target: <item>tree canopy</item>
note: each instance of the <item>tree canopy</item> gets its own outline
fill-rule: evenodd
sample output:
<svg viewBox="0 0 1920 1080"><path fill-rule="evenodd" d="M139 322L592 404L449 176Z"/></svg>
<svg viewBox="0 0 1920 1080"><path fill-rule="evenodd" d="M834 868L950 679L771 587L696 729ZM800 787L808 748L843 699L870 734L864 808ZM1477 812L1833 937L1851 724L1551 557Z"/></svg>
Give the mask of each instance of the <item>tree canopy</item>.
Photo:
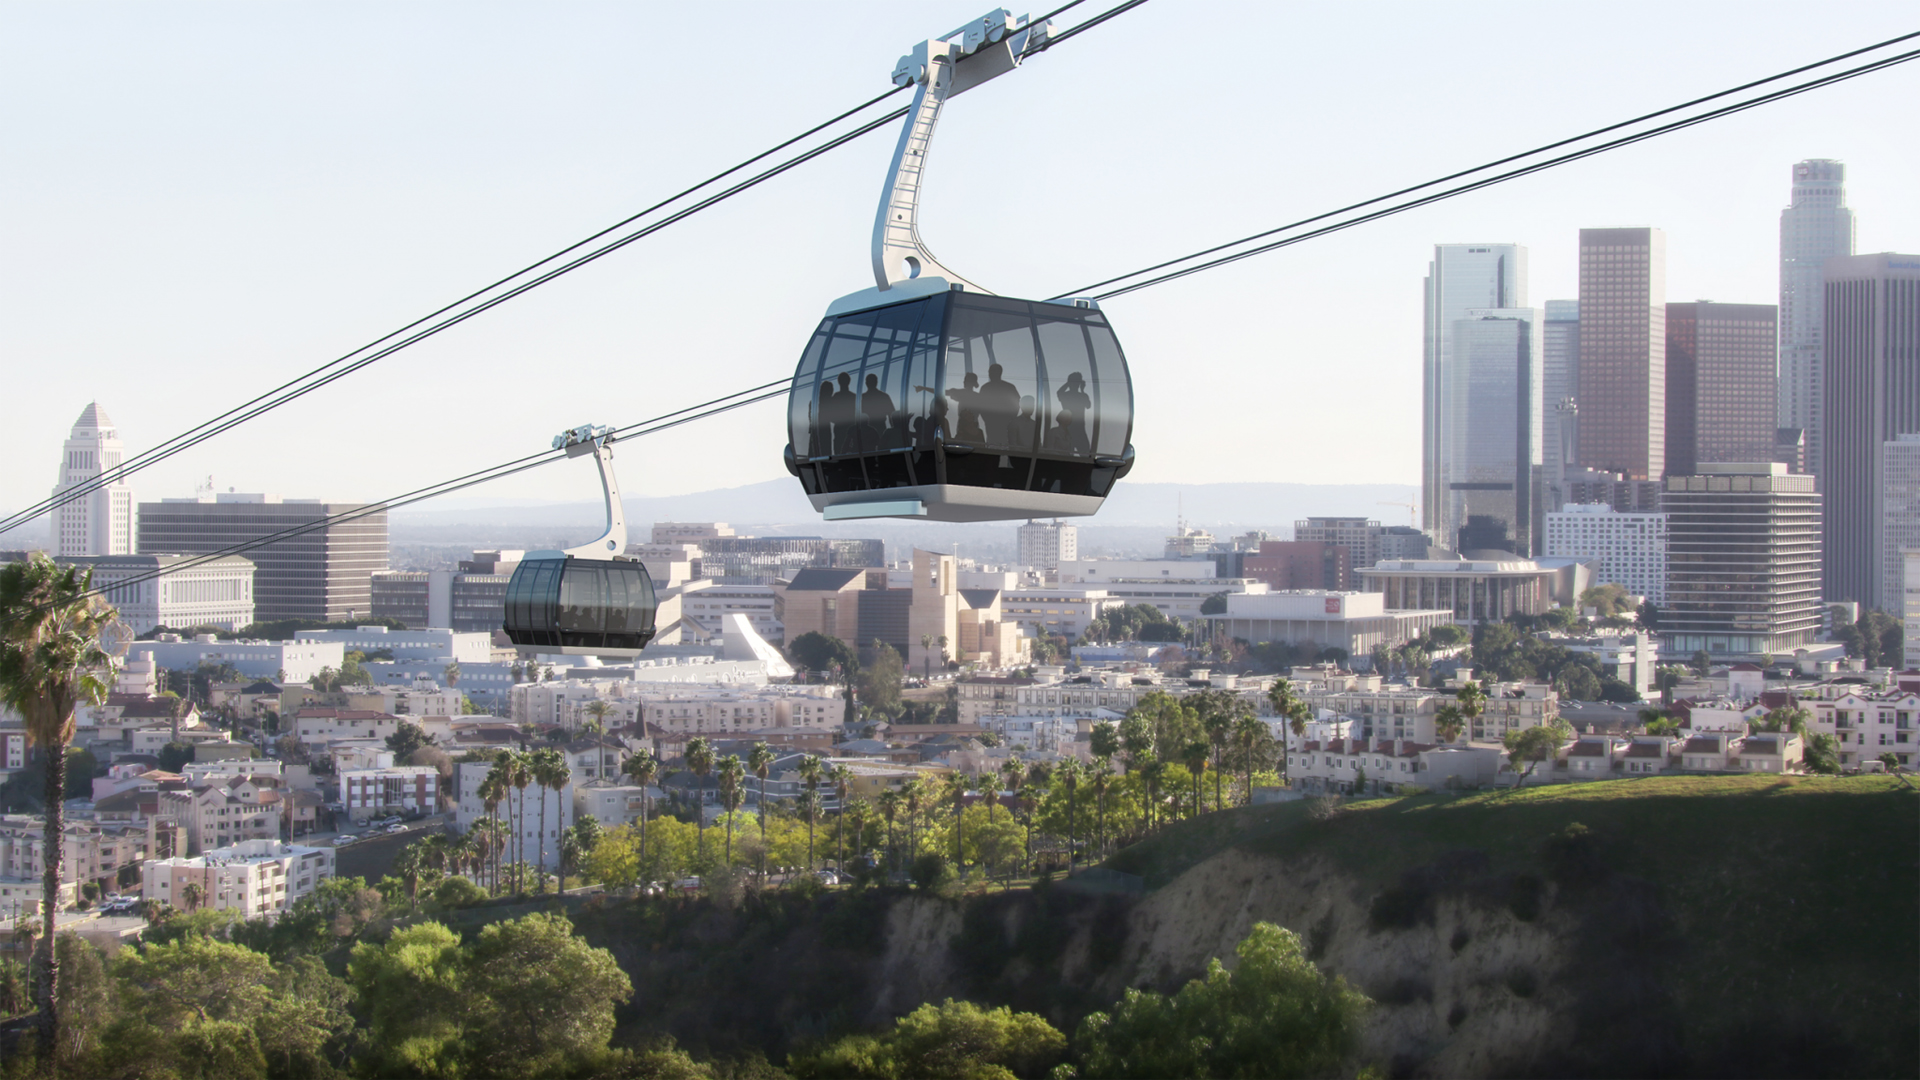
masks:
<svg viewBox="0 0 1920 1080"><path fill-rule="evenodd" d="M789 658L796 664L809 670L825 672L837 666L850 671L857 661L853 650L840 638L813 631L800 635L786 644L785 650Z"/></svg>
<svg viewBox="0 0 1920 1080"><path fill-rule="evenodd" d="M999 1078L1045 1077L1067 1048L1067 1039L1042 1017L1031 1013L1017 1013L1008 1008L984 1009L970 1002L947 1000L938 1005L926 1004L896 1021L892 1030L879 1035L848 1036L811 1052L790 1055L787 1071L799 1080L894 1080L908 1077L935 1080L995 1080Z"/></svg>

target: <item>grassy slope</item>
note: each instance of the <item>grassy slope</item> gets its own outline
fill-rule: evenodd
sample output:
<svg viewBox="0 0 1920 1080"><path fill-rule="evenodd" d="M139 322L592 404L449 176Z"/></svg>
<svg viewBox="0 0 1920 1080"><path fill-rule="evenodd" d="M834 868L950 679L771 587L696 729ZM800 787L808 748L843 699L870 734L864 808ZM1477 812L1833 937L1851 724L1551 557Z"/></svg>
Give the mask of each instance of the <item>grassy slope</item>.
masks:
<svg viewBox="0 0 1920 1080"><path fill-rule="evenodd" d="M1485 852L1495 872L1547 874L1540 852L1546 837L1577 821L1597 834L1601 860L1614 876L1649 883L1663 913L1661 978L1694 1059L1719 1056L1731 1042L1799 1040L1796 1061L1827 1059L1914 1073L1920 1022L1920 797L1892 777L1790 778L1750 777L1649 778L1460 796L1420 796L1349 803L1327 820L1315 821L1305 803L1247 808L1179 825L1114 857L1109 866L1145 877L1151 888L1227 847L1282 858L1321 855L1372 889L1385 889L1407 871L1463 849Z"/></svg>

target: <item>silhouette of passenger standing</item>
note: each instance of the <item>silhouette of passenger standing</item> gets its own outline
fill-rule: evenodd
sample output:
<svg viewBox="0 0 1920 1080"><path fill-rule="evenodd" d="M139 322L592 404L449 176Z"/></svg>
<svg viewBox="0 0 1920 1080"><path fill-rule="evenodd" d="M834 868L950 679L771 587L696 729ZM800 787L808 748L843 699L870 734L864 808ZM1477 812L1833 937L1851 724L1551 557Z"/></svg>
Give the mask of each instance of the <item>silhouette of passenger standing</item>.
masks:
<svg viewBox="0 0 1920 1080"><path fill-rule="evenodd" d="M981 422L980 384L977 374L968 371L963 378L963 387L946 389L945 395L953 400L958 410L957 422L951 434L954 441L978 447L987 441Z"/></svg>
<svg viewBox="0 0 1920 1080"><path fill-rule="evenodd" d="M821 382L817 402L811 419L808 457L824 456L831 453L832 443L831 418L834 408L835 391L831 380Z"/></svg>
<svg viewBox="0 0 1920 1080"><path fill-rule="evenodd" d="M1090 454L1090 442L1086 425L1086 416L1091 407L1091 400L1086 391L1086 384L1081 372L1072 372L1056 395L1061 405L1062 427L1067 428L1066 443L1076 448L1072 452L1078 455Z"/></svg>
<svg viewBox="0 0 1920 1080"><path fill-rule="evenodd" d="M852 388L852 375L843 371L837 377L839 389L832 399L832 412L825 415L834 427L833 452L837 454L853 453L858 451L858 441L855 433L856 421L857 395Z"/></svg>
<svg viewBox="0 0 1920 1080"><path fill-rule="evenodd" d="M881 389L879 375L869 373L865 378L865 390L859 402L861 412L867 422L864 426L867 434L862 441L862 450L883 449L883 442L890 419L896 410L892 398Z"/></svg>
<svg viewBox="0 0 1920 1080"><path fill-rule="evenodd" d="M987 440L991 445L1004 446L1009 442L1009 429L1018 411L1021 395L1016 386L1002 378L1003 365L991 364L988 370L988 382L979 390L979 413L985 425Z"/></svg>

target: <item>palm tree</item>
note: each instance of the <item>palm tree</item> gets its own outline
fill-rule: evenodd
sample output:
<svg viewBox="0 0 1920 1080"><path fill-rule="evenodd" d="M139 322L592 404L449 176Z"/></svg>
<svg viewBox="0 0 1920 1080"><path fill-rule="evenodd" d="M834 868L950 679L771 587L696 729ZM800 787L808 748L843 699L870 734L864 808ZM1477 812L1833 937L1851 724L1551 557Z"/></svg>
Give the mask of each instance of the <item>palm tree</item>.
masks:
<svg viewBox="0 0 1920 1080"><path fill-rule="evenodd" d="M932 651L935 639L932 634L923 634L920 639L920 643L923 649L923 680L930 684L930 667Z"/></svg>
<svg viewBox="0 0 1920 1080"><path fill-rule="evenodd" d="M514 872L512 876L512 887L516 895L523 893L525 864L524 855L524 810L525 789L533 780L530 764L530 756L523 751L501 750L497 758L498 765L502 770L503 778L518 796L518 810L513 812L515 817L512 838Z"/></svg>
<svg viewBox="0 0 1920 1080"><path fill-rule="evenodd" d="M565 789L571 782L571 768L566 756L559 749L548 748L535 752L534 757L534 769L535 777L542 790L540 820L540 836L539 853L542 894L545 890L547 832L545 826L547 798L545 794L549 789L557 794Z"/></svg>
<svg viewBox="0 0 1920 1080"><path fill-rule="evenodd" d="M426 868L426 862L420 844L416 843L405 847L395 855L391 869L405 884L408 892L410 913L417 910L417 899L419 880Z"/></svg>
<svg viewBox="0 0 1920 1080"><path fill-rule="evenodd" d="M917 856L917 831L918 819L922 804L928 800L931 794L926 776L921 775L908 782L903 788L906 805L908 833L908 862L910 867Z"/></svg>
<svg viewBox="0 0 1920 1080"><path fill-rule="evenodd" d="M196 910L204 900L206 893L205 888L198 882L188 882L181 891L181 898L187 912L191 913Z"/></svg>
<svg viewBox="0 0 1920 1080"><path fill-rule="evenodd" d="M584 709L591 719L590 724L597 733L605 733L605 719L611 710L611 704L604 699L596 698L588 703Z"/></svg>
<svg viewBox="0 0 1920 1080"><path fill-rule="evenodd" d="M486 842L494 860L493 890L497 895L499 884L500 857L505 847L504 828L499 821L498 805L510 798L511 785L507 779L504 765L497 760L477 787L477 794L483 803L488 815L487 821L475 825L487 824L491 826L486 836Z"/></svg>
<svg viewBox="0 0 1920 1080"><path fill-rule="evenodd" d="M1000 771L1009 795L1017 797L1022 781L1026 774L1026 766L1015 754L1010 754L1008 758L1001 766ZM988 802L988 815L990 823L993 804L998 801L997 796ZM1009 808L1010 817L1013 811Z"/></svg>
<svg viewBox="0 0 1920 1080"><path fill-rule="evenodd" d="M1479 683L1468 680L1457 693L1458 707L1469 728L1484 713L1487 697L1484 689Z"/></svg>
<svg viewBox="0 0 1920 1080"><path fill-rule="evenodd" d="M1435 731L1443 743L1452 743L1458 739L1465 727L1465 715L1458 704L1447 704L1439 707L1434 713Z"/></svg>
<svg viewBox="0 0 1920 1080"><path fill-rule="evenodd" d="M807 872L812 873L814 869L814 839L815 821L819 804L818 792L826 765L818 755L805 755L800 760L797 771L808 793L806 805L808 824Z"/></svg>
<svg viewBox="0 0 1920 1080"><path fill-rule="evenodd" d="M896 789L890 789L880 793L876 799L878 809L887 824L887 849L889 874L893 871L897 863L894 841L894 825L896 816L900 812L904 798L902 792Z"/></svg>
<svg viewBox="0 0 1920 1080"><path fill-rule="evenodd" d="M1065 787L1068 811L1067 840L1068 858L1067 875L1070 879L1073 873L1075 850L1074 844L1075 832L1075 817L1077 790L1081 776L1081 767L1078 759L1066 758L1055 772L1055 779Z"/></svg>
<svg viewBox="0 0 1920 1080"><path fill-rule="evenodd" d="M968 789L968 776L957 771L950 774L946 780L945 793L951 796L954 802L955 860L956 871L964 867L962 816L964 808L964 797Z"/></svg>
<svg viewBox="0 0 1920 1080"><path fill-rule="evenodd" d="M648 810L647 787L651 785L658 773L659 763L650 751L643 748L628 757L622 766L623 774L632 778L641 789L642 803L640 822L640 859L643 864L646 856L646 837Z"/></svg>
<svg viewBox="0 0 1920 1080"><path fill-rule="evenodd" d="M1269 690L1268 696L1274 715L1286 721L1290 733L1296 738L1304 738L1307 723L1312 717L1311 707L1301 698L1293 692L1291 681L1283 675L1276 678ZM1281 760L1284 765L1287 757L1283 754Z"/></svg>
<svg viewBox="0 0 1920 1080"><path fill-rule="evenodd" d="M1187 746L1182 755L1182 760L1192 775L1194 784L1195 812L1204 810L1204 798L1203 777L1208 768L1211 751L1211 745L1205 741L1195 741Z"/></svg>
<svg viewBox="0 0 1920 1080"><path fill-rule="evenodd" d="M718 764L719 788L723 807L726 812L725 866L731 867L731 842L734 822L733 813L741 801L747 769L738 756L730 754L720 760Z"/></svg>
<svg viewBox="0 0 1920 1080"><path fill-rule="evenodd" d="M0 568L0 701L23 717L26 741L39 747L44 762L43 922L56 928L64 845L64 802L68 747L73 738L76 706L104 701L112 683L113 660L101 645L101 636L118 614L90 591L91 572L59 567L43 554ZM42 1051L50 1061L58 1040L58 965L53 932L47 933L41 960L39 1031Z"/></svg>
<svg viewBox="0 0 1920 1080"><path fill-rule="evenodd" d="M1097 814L1096 839L1096 850L1104 853L1105 841L1105 818L1106 798L1114 780L1114 775L1110 761L1103 758L1091 775L1090 782L1096 796Z"/></svg>
<svg viewBox="0 0 1920 1080"><path fill-rule="evenodd" d="M715 764L715 753L710 742L703 737L694 737L688 741L683 752L683 758L688 769L696 778L694 787L697 817L696 830L699 855L704 859L704 778L713 772Z"/></svg>
<svg viewBox="0 0 1920 1080"><path fill-rule="evenodd" d="M1026 832L1025 853L1023 859L1023 873L1029 871L1032 863L1032 846L1033 828L1038 812L1039 801L1043 799L1053 780L1053 767L1047 763L1036 761L1029 766L1024 782L1030 793L1026 801Z"/></svg>
<svg viewBox="0 0 1920 1080"><path fill-rule="evenodd" d="M826 779L835 788L837 809L836 828L836 872L844 872L844 839L846 815L849 795L854 775L850 769L843 764L835 764L828 772Z"/></svg>
<svg viewBox="0 0 1920 1080"><path fill-rule="evenodd" d="M491 859L493 866L490 891L496 896L500 891L501 863L509 841L507 825L496 817L476 822L474 830L482 851L482 860Z"/></svg>
<svg viewBox="0 0 1920 1080"><path fill-rule="evenodd" d="M1257 765L1263 765L1269 760L1274 742L1271 731L1266 722L1248 712L1236 723L1233 732L1233 740L1240 755L1245 781L1245 795L1247 802L1251 803L1252 777Z"/></svg>
<svg viewBox="0 0 1920 1080"><path fill-rule="evenodd" d="M1200 703L1202 724L1211 747L1216 790L1216 810L1224 809L1222 782L1224 753L1234 725L1245 705L1237 695L1208 692Z"/></svg>

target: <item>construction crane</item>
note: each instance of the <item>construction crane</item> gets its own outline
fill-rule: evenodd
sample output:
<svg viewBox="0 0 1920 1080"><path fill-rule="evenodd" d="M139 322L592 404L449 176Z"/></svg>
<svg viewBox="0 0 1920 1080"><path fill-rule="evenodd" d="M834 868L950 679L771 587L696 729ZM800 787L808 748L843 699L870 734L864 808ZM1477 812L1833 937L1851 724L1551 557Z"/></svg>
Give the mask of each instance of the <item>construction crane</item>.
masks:
<svg viewBox="0 0 1920 1080"><path fill-rule="evenodd" d="M1380 501L1377 505L1390 505L1398 507L1405 507L1409 513L1409 526L1418 528L1417 515L1417 503L1410 500L1406 502Z"/></svg>

